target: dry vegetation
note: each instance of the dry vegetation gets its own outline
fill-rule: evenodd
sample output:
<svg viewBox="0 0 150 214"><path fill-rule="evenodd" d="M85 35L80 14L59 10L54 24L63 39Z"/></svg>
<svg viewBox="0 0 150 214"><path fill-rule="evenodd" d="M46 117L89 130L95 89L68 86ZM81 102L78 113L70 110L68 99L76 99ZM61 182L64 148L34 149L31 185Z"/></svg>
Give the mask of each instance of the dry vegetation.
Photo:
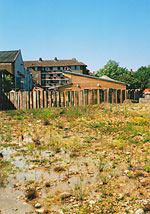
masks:
<svg viewBox="0 0 150 214"><path fill-rule="evenodd" d="M19 200L25 200L34 206L36 211L40 209L44 213L130 213L134 213L141 208L145 212L150 210L149 202L150 196L150 129L149 125L150 117L150 108L148 104L128 104L112 105L103 104L92 106L44 109L21 111L16 111L0 112L0 135L1 141L0 150L4 157L0 159L0 193L10 183L12 189L24 192L24 195L19 198Z"/></svg>

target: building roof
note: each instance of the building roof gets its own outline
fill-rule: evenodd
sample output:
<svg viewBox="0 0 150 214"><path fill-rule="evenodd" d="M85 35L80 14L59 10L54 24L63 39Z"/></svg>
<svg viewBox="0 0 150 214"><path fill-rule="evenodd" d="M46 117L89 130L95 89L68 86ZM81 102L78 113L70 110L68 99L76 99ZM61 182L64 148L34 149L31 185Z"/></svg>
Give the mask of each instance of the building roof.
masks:
<svg viewBox="0 0 150 214"><path fill-rule="evenodd" d="M0 51L0 63L9 63L14 62L20 51L21 50L14 50L12 51Z"/></svg>
<svg viewBox="0 0 150 214"><path fill-rule="evenodd" d="M113 81L115 80L105 75L104 75L99 78L101 78L109 80L113 80Z"/></svg>
<svg viewBox="0 0 150 214"><path fill-rule="evenodd" d="M25 68L28 67L32 67L36 66L36 67L40 66L38 67L45 67L60 66L71 66L75 65L73 66L80 65L87 66L87 65L81 62L79 62L74 58L70 60L60 60L56 59L52 60L42 60L42 59L35 61L24 61L24 64Z"/></svg>
<svg viewBox="0 0 150 214"><path fill-rule="evenodd" d="M73 84L74 83L70 83L66 84L57 86L50 87L50 89L56 89L66 87L72 86Z"/></svg>
<svg viewBox="0 0 150 214"><path fill-rule="evenodd" d="M75 75L89 78L102 80L105 81L112 82L120 84L126 85L126 83L115 80L108 77L107 76L99 77L88 75L77 73L65 71L63 71L64 75L65 73L68 74Z"/></svg>

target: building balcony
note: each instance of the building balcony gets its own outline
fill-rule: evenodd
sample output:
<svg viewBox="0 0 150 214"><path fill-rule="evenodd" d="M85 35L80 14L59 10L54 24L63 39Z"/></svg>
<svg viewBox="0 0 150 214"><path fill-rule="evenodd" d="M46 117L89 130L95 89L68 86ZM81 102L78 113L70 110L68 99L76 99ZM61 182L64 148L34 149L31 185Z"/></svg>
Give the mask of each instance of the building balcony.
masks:
<svg viewBox="0 0 150 214"><path fill-rule="evenodd" d="M64 81L64 80L68 81L70 79L66 78L46 78L44 79L40 79L43 81L56 81L54 80L59 81Z"/></svg>

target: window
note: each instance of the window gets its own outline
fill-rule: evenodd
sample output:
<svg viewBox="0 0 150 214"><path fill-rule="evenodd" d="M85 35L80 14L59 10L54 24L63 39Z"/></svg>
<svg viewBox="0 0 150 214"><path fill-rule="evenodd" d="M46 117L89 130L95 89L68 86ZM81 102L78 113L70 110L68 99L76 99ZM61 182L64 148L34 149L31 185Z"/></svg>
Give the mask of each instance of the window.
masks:
<svg viewBox="0 0 150 214"><path fill-rule="evenodd" d="M38 74L35 74L35 78L38 78Z"/></svg>
<svg viewBox="0 0 150 214"><path fill-rule="evenodd" d="M35 67L34 70L37 71L38 71L38 67Z"/></svg>
<svg viewBox="0 0 150 214"><path fill-rule="evenodd" d="M60 67L60 70L63 70L63 67Z"/></svg>
<svg viewBox="0 0 150 214"><path fill-rule="evenodd" d="M53 67L53 70L57 70L57 67Z"/></svg>
<svg viewBox="0 0 150 214"><path fill-rule="evenodd" d="M32 68L30 67L27 68L28 71L32 71Z"/></svg>
<svg viewBox="0 0 150 214"><path fill-rule="evenodd" d="M80 70L80 66L78 64L76 67L76 70Z"/></svg>
<svg viewBox="0 0 150 214"><path fill-rule="evenodd" d="M75 66L71 66L71 70L75 70Z"/></svg>
<svg viewBox="0 0 150 214"><path fill-rule="evenodd" d="M51 69L49 67L45 67L45 71L47 71Z"/></svg>

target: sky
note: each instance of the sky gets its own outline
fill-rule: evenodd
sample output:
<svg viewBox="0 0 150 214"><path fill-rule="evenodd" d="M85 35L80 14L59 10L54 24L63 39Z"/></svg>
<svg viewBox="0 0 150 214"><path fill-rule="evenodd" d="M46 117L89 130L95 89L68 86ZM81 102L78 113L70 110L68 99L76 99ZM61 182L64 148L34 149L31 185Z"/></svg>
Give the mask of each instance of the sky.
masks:
<svg viewBox="0 0 150 214"><path fill-rule="evenodd" d="M150 0L0 0L0 50L14 50L21 49L22 55L24 60L37 60L41 57L46 60L50 60L56 57L59 59L70 59L75 58L79 61L85 63L91 71L96 71L104 66L110 59L118 62L120 66L136 71L140 67L150 65Z"/></svg>

